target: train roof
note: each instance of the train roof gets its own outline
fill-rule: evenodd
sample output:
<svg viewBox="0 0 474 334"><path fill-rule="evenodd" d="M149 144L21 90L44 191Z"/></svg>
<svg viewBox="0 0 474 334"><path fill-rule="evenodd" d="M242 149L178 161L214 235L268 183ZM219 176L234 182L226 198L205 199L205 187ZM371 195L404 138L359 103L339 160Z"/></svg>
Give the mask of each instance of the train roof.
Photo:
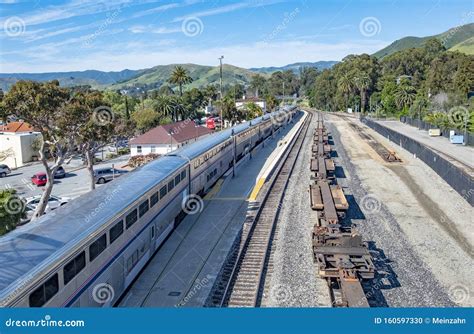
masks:
<svg viewBox="0 0 474 334"><path fill-rule="evenodd" d="M177 150L170 154L172 156L182 156L187 158L191 160L195 158L209 150L213 147L222 143L231 137L233 130L234 134L238 134L248 129L251 125L255 125L260 123L268 119L272 116L278 113L280 111L277 111L270 114L266 114L247 122L242 123L227 129L218 132L201 139L197 142L187 145Z"/></svg>
<svg viewBox="0 0 474 334"><path fill-rule="evenodd" d="M22 277L33 277L35 270L40 270L41 264L48 265L61 254L65 254L86 237L92 234L120 212L179 168L186 164L186 160L181 158L164 156L138 169L120 177L120 178L78 198L33 222L19 228L0 238L0 298L4 295L8 287L14 288Z"/></svg>

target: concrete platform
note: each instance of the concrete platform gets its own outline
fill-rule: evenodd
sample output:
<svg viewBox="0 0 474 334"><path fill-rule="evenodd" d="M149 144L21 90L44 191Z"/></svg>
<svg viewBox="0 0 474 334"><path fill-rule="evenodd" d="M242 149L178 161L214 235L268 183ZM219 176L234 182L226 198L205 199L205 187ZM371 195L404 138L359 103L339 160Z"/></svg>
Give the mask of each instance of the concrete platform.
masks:
<svg viewBox="0 0 474 334"><path fill-rule="evenodd" d="M203 306L216 279L237 234L241 228L247 214L247 210L251 210L248 198L256 184L256 180L264 167L274 152L285 148L281 141L291 130L294 126L288 126L275 134L275 138L270 138L262 145L252 152L252 158L248 157L244 158L236 168L236 174L233 178L231 172L226 173L224 180L220 180L204 199L204 208L201 212L194 215L188 215L179 225L158 251L141 274L132 285L121 301L118 307L146 307Z"/></svg>
<svg viewBox="0 0 474 334"><path fill-rule="evenodd" d="M378 120L377 122L384 126L407 136L451 158L460 162L470 168L474 168L474 148L470 146L465 146L457 144L450 144L449 139L442 136L438 137L430 137L427 131L421 130L417 128L398 121L382 121Z"/></svg>

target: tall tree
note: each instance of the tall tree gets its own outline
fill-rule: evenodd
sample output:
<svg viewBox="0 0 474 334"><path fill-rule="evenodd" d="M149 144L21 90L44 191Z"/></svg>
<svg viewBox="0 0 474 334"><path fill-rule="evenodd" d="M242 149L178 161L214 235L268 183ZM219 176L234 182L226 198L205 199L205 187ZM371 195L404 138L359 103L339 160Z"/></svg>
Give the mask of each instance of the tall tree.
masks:
<svg viewBox="0 0 474 334"><path fill-rule="evenodd" d="M251 79L250 83L250 87L257 98L262 92L263 92L266 86L266 80L262 75L258 74L255 74Z"/></svg>
<svg viewBox="0 0 474 334"><path fill-rule="evenodd" d="M59 87L59 82L56 80L51 82L41 83L29 81L19 81L13 85L4 100L5 105L13 114L29 123L42 134L42 138L39 150L39 157L47 175L47 183L38 205L33 216L32 221L41 216L44 212L53 188L55 171L72 155L75 147L79 125L72 121L76 117L70 114L75 111L65 107L69 97L69 90ZM50 156L53 161L52 165L49 164L48 157Z"/></svg>
<svg viewBox="0 0 474 334"><path fill-rule="evenodd" d="M180 96L184 95L183 94L182 86L186 84L191 83L193 80L191 76L189 76L188 72L184 67L177 65L174 69L169 79L170 83L178 85L179 87Z"/></svg>
<svg viewBox="0 0 474 334"><path fill-rule="evenodd" d="M365 73L363 72L356 75L355 80L355 85L360 93L361 103L361 112L364 113L366 108L367 100L367 94L369 89L371 85L371 80L369 76Z"/></svg>

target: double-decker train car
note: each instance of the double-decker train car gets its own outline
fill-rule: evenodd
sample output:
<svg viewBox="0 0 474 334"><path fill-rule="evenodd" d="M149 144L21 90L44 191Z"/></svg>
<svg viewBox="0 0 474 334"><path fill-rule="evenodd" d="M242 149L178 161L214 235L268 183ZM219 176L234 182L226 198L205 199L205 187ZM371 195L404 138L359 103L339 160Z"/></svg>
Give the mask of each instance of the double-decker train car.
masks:
<svg viewBox="0 0 474 334"><path fill-rule="evenodd" d="M181 213L191 195L203 194L238 160L278 128L290 121L297 110L295 106L287 106L277 111L214 134L157 159L110 183L78 198L66 205L51 212L37 220L0 238L0 307L88 307L113 305L134 279L174 228L176 219Z"/></svg>

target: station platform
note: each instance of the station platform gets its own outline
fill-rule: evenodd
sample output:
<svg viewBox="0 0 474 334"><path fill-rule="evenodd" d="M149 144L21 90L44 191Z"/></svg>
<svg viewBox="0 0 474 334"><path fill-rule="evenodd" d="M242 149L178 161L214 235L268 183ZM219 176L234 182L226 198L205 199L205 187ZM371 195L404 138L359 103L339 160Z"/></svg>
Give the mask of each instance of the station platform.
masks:
<svg viewBox="0 0 474 334"><path fill-rule="evenodd" d="M248 211L252 210L252 202L248 199L262 175L262 170L268 170L268 165L272 160L276 163L279 155L275 152L285 150L289 142L288 137L295 133L291 130L302 124L301 119L306 116L301 112L290 124L275 133L274 138L270 137L239 162L236 166L234 177L229 170L225 175L203 199L204 207L200 213L186 216L157 252L136 280L132 284L119 303L118 307L193 307L204 306L209 294L234 242L235 238L243 225Z"/></svg>
<svg viewBox="0 0 474 334"><path fill-rule="evenodd" d="M428 132L398 121L391 121L373 120L386 127L411 138L428 147L437 151L455 160L472 169L474 168L474 147L457 144L451 144L448 138L442 136L436 137L429 137Z"/></svg>

